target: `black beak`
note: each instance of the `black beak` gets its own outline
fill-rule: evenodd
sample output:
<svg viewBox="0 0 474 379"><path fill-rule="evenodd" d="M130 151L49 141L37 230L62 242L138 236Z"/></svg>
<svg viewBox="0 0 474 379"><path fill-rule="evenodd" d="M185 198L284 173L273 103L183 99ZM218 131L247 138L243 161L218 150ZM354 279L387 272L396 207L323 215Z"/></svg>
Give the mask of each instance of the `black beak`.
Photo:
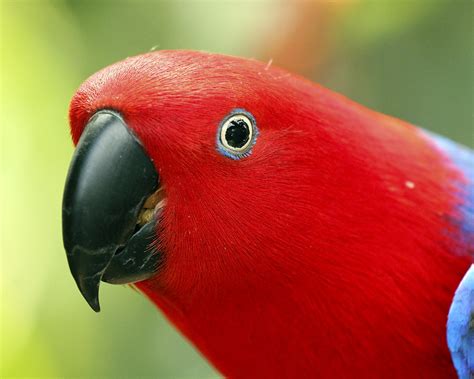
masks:
<svg viewBox="0 0 474 379"><path fill-rule="evenodd" d="M66 182L63 200L63 240L71 272L81 292L91 307L96 311L100 310L98 295L100 281L105 280L112 283L130 283L148 278L155 273L161 255L151 247L156 234L157 215L140 229L137 225L137 218L145 200L158 188L159 178L153 164L139 140L127 126L121 117L115 112L104 110L96 113L89 121L80 139L73 156Z"/></svg>

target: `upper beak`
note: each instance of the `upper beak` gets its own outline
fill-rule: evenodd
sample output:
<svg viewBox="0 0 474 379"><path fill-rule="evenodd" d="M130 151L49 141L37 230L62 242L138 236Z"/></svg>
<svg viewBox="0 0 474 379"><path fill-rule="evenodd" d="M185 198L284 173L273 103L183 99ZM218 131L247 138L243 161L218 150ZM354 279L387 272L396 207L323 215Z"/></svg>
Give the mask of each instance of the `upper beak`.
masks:
<svg viewBox="0 0 474 379"><path fill-rule="evenodd" d="M96 113L90 120L84 130L74 153L67 177L63 200L63 240L71 272L81 292L94 311L100 311L98 295L100 281L104 279L113 283L128 283L148 278L155 272L159 259L159 254L149 247L156 234L157 215L147 224L137 231L137 218L144 202L158 187L159 178L152 161L147 155L141 143L117 113L104 110Z"/></svg>

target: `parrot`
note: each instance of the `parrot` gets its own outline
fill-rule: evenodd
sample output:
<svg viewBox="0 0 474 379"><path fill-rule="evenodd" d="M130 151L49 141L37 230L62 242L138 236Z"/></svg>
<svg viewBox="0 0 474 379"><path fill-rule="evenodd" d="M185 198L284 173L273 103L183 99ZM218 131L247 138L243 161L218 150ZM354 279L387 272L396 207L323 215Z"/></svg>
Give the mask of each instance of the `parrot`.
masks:
<svg viewBox="0 0 474 379"><path fill-rule="evenodd" d="M66 179L62 207L62 233L69 269L80 291L93 310L99 311L99 283L130 284L147 297L223 376L233 378L473 378L474 369L474 152L466 147L414 125L370 109L305 78L259 60L188 50L160 50L126 58L91 75L73 95L69 110L70 131L75 148Z"/></svg>

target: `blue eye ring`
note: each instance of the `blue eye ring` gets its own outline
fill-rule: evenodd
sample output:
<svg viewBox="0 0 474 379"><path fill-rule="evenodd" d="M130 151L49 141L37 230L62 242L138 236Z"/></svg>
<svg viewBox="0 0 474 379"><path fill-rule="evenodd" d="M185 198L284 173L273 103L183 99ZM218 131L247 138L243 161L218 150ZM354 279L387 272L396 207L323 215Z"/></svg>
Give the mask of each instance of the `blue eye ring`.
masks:
<svg viewBox="0 0 474 379"><path fill-rule="evenodd" d="M236 160L247 157L252 153L252 149L256 141L256 139L259 133L254 116L249 112L244 109L236 108L229 113L221 122L218 129L216 139L217 150L223 155L234 160ZM232 143L227 139L230 126L235 128L238 126L241 128L240 133L249 133L246 137L245 142L242 146L232 146Z"/></svg>

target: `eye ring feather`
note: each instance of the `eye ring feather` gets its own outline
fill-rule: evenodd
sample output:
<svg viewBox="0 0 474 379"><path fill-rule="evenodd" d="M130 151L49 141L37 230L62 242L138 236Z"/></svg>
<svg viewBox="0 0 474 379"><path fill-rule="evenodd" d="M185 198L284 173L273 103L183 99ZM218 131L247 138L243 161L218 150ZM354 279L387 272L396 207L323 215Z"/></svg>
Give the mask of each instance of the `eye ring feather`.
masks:
<svg viewBox="0 0 474 379"><path fill-rule="evenodd" d="M258 131L255 118L251 113L243 109L238 108L230 112L220 123L217 134L217 150L223 155L229 158L236 160L249 156L256 141L258 135Z"/></svg>

